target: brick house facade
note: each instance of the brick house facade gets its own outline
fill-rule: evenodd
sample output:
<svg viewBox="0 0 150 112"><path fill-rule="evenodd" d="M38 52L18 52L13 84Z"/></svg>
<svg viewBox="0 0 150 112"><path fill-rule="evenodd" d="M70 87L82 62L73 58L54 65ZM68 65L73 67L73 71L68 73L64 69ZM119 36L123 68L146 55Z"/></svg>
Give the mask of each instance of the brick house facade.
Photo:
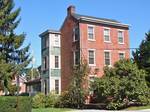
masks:
<svg viewBox="0 0 150 112"><path fill-rule="evenodd" d="M129 43L129 26L118 21L110 19L98 18L89 16L81 15L75 13L75 7L70 5L67 9L67 15L62 26L60 30L61 34L61 87L62 91L66 90L67 89L72 78L72 69L74 65L79 63L81 59L86 59L89 64L91 71L88 78L92 80L93 77L99 77L103 76L103 69L105 65L112 66L117 61L124 58L130 58ZM98 70L97 74L95 76L95 70Z"/></svg>

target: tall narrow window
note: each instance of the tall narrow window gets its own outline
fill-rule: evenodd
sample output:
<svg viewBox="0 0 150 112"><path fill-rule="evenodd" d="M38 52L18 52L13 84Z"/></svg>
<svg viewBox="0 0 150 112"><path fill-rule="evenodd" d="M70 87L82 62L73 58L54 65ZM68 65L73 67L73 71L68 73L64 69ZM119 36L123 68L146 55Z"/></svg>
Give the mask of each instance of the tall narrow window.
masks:
<svg viewBox="0 0 150 112"><path fill-rule="evenodd" d="M54 40L54 44L55 46L59 46L60 44L59 39L59 35L57 34L55 34Z"/></svg>
<svg viewBox="0 0 150 112"><path fill-rule="evenodd" d="M106 65L111 65L110 52L106 51L104 52L105 64Z"/></svg>
<svg viewBox="0 0 150 112"><path fill-rule="evenodd" d="M88 26L88 39L90 40L94 40L94 27L92 26Z"/></svg>
<svg viewBox="0 0 150 112"><path fill-rule="evenodd" d="M74 54L74 65L78 65L80 62L80 52L79 51L75 51Z"/></svg>
<svg viewBox="0 0 150 112"><path fill-rule="evenodd" d="M110 29L104 29L104 42L110 42Z"/></svg>
<svg viewBox="0 0 150 112"><path fill-rule="evenodd" d="M43 60L44 70L47 70L48 68L48 56L45 56Z"/></svg>
<svg viewBox="0 0 150 112"><path fill-rule="evenodd" d="M125 58L125 53L119 53L119 59L121 60Z"/></svg>
<svg viewBox="0 0 150 112"><path fill-rule="evenodd" d="M91 50L87 51L89 52L89 65L94 65L95 63L95 50Z"/></svg>
<svg viewBox="0 0 150 112"><path fill-rule="evenodd" d="M118 31L118 41L121 45L122 43L123 45L124 41L123 31Z"/></svg>
<svg viewBox="0 0 150 112"><path fill-rule="evenodd" d="M79 39L79 28L77 27L76 26L73 30L74 33L73 38L74 36L74 41L80 40Z"/></svg>
<svg viewBox="0 0 150 112"><path fill-rule="evenodd" d="M55 68L59 68L59 56L55 56Z"/></svg>
<svg viewBox="0 0 150 112"><path fill-rule="evenodd" d="M45 46L46 48L49 47L49 38L47 37L45 37Z"/></svg>
<svg viewBox="0 0 150 112"><path fill-rule="evenodd" d="M55 94L59 94L59 80L55 80Z"/></svg>

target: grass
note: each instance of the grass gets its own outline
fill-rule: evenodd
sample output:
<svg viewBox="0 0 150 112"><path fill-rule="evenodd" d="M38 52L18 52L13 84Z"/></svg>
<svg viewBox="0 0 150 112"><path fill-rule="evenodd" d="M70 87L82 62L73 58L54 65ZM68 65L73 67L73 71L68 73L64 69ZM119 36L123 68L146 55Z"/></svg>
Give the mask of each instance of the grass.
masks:
<svg viewBox="0 0 150 112"><path fill-rule="evenodd" d="M146 105L148 106L142 106L130 107L124 110L137 110L146 109L150 109L150 105Z"/></svg>
<svg viewBox="0 0 150 112"><path fill-rule="evenodd" d="M71 109L67 109L59 108L41 108L37 109L32 109L32 112L66 112L71 111Z"/></svg>

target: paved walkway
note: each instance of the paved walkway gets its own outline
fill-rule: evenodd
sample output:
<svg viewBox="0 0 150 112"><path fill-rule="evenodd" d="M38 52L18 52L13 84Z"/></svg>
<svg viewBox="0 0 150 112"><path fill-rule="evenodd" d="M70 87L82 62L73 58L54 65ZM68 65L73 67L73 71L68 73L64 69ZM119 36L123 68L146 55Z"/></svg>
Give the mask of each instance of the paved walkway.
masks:
<svg viewBox="0 0 150 112"><path fill-rule="evenodd" d="M70 111L73 112L150 112L150 109L140 110L133 110L131 111L125 110L119 111L121 110L117 111L113 111L103 110L96 110L90 109L92 110L88 109L85 109L87 110L82 110Z"/></svg>

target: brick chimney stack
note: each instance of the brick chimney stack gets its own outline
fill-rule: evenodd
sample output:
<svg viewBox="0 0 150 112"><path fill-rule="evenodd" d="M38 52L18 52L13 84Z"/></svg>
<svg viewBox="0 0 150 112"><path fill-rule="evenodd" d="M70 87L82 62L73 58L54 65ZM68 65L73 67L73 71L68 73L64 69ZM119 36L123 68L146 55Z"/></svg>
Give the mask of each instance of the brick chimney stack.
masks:
<svg viewBox="0 0 150 112"><path fill-rule="evenodd" d="M73 15L71 14L75 13L75 6L72 5L67 8L67 12L68 16Z"/></svg>

